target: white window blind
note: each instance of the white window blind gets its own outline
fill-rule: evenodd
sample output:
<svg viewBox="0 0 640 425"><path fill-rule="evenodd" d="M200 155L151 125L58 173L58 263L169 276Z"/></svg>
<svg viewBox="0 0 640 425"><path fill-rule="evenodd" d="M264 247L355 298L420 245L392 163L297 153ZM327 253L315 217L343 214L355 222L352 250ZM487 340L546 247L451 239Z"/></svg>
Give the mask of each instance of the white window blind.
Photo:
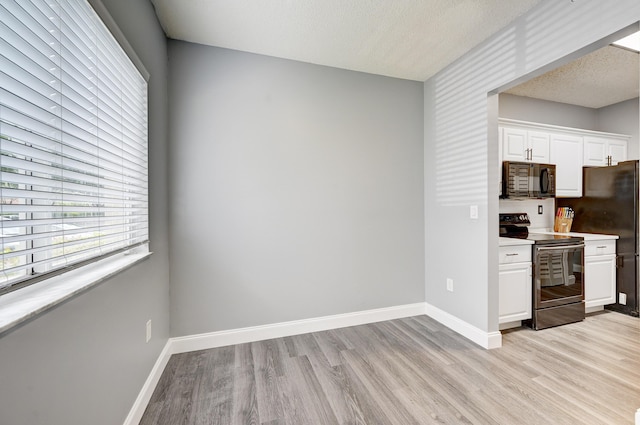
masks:
<svg viewBox="0 0 640 425"><path fill-rule="evenodd" d="M0 0L0 233L1 249L0 292L39 275L75 265L141 244L148 240L147 121L147 83L86 0Z"/></svg>

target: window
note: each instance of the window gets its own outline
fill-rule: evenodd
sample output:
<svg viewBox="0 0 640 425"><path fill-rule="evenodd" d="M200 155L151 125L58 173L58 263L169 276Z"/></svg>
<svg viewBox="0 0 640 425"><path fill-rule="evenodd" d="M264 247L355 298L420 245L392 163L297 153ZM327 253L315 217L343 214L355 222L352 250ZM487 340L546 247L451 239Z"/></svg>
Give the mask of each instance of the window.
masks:
<svg viewBox="0 0 640 425"><path fill-rule="evenodd" d="M88 262L144 243L148 241L147 120L147 84L145 80L86 0L0 0L0 294L30 282L36 277Z"/></svg>

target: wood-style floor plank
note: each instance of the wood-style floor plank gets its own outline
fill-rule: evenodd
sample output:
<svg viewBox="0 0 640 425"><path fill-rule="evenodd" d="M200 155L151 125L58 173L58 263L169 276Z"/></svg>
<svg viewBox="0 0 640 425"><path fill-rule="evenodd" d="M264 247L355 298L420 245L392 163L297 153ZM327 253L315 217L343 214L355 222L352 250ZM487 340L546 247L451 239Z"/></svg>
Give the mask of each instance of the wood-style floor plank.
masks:
<svg viewBox="0 0 640 425"><path fill-rule="evenodd" d="M523 328L503 333L503 348L484 350L428 317L422 316L175 355L169 361L141 421L140 425L205 425L401 425L422 424L633 425L635 410L640 407L640 319L606 311L588 317L582 322L539 331Z"/></svg>

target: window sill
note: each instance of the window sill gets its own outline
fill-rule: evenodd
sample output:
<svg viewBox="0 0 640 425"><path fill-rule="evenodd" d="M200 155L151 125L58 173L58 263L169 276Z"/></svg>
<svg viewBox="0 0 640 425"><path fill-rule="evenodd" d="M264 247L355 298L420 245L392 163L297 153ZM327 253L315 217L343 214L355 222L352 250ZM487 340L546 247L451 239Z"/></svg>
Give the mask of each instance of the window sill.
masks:
<svg viewBox="0 0 640 425"><path fill-rule="evenodd" d="M46 311L84 291L100 283L149 257L152 253L148 251L148 246L144 245L133 250L128 254L118 254L88 265L51 278L4 295L0 297L0 335L14 327Z"/></svg>

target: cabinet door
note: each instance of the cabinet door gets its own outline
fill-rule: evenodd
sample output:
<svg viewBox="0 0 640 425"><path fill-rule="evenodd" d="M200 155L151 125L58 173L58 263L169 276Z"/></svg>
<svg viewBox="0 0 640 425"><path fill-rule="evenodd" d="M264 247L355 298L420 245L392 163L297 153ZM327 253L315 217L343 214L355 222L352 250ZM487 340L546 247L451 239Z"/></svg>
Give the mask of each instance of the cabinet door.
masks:
<svg viewBox="0 0 640 425"><path fill-rule="evenodd" d="M600 137L588 136L584 136L584 166L600 166L615 165L619 162L627 160L627 154L628 144L627 140L608 139ZM608 157L611 157L611 164L609 164Z"/></svg>
<svg viewBox="0 0 640 425"><path fill-rule="evenodd" d="M585 257L585 278L585 308L600 306L615 303L616 299L616 272L615 255L599 255L597 256Z"/></svg>
<svg viewBox="0 0 640 425"><path fill-rule="evenodd" d="M503 161L525 161L528 148L527 138L527 134L526 130L510 128L503 128L503 135L502 139L503 143L502 149Z"/></svg>
<svg viewBox="0 0 640 425"><path fill-rule="evenodd" d="M499 265L499 323L507 323L531 318L532 304L532 284L531 263L514 263L516 264Z"/></svg>
<svg viewBox="0 0 640 425"><path fill-rule="evenodd" d="M606 139L592 136L584 136L584 166L607 166L608 147Z"/></svg>
<svg viewBox="0 0 640 425"><path fill-rule="evenodd" d="M583 155L583 138L575 135L553 134L551 137L551 162L556 164L556 197L582 197L582 177Z"/></svg>
<svg viewBox="0 0 640 425"><path fill-rule="evenodd" d="M550 163L550 134L546 132L532 131L527 131L527 135L528 145L531 150L530 160L533 162L542 163Z"/></svg>
<svg viewBox="0 0 640 425"><path fill-rule="evenodd" d="M616 165L620 162L627 160L627 147L628 143L624 140L608 140L608 155L611 156L611 165Z"/></svg>

